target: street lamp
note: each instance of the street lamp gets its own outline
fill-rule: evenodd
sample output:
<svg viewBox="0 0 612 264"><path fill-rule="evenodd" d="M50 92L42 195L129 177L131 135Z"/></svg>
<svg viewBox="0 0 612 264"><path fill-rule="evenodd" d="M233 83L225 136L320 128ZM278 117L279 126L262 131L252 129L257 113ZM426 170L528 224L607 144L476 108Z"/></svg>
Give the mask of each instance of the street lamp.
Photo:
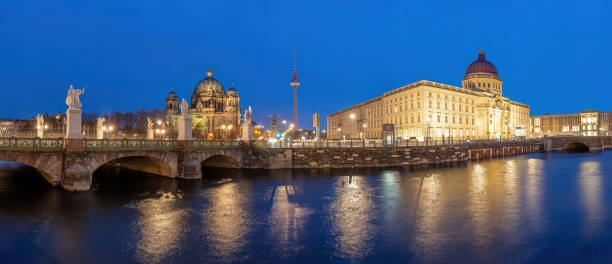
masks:
<svg viewBox="0 0 612 264"><path fill-rule="evenodd" d="M356 123L355 114L353 113L350 114L350 119L352 119L354 123L353 132L356 133ZM354 137L355 136L351 137L354 138Z"/></svg>
<svg viewBox="0 0 612 264"><path fill-rule="evenodd" d="M225 139L225 135L226 127L225 125L222 125L222 129L223 133L222 135L222 139Z"/></svg>
<svg viewBox="0 0 612 264"><path fill-rule="evenodd" d="M428 117L426 120L427 122L427 138L426 142L429 143L430 131L431 133L430 128L430 126L431 118Z"/></svg>
<svg viewBox="0 0 612 264"><path fill-rule="evenodd" d="M362 126L363 128L363 134L362 138L365 139L365 134L366 136L365 131L367 126L368 125L364 123Z"/></svg>

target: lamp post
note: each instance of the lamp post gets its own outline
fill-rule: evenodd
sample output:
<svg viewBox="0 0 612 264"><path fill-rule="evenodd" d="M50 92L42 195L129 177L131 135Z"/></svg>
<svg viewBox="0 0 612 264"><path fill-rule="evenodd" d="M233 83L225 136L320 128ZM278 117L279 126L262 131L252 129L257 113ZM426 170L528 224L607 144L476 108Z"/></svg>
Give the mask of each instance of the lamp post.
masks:
<svg viewBox="0 0 612 264"><path fill-rule="evenodd" d="M354 123L353 129L352 129L354 134L355 133L356 133L356 121L355 114L353 113L350 114L350 119L352 119ZM353 139L354 137L354 135L350 138Z"/></svg>
<svg viewBox="0 0 612 264"><path fill-rule="evenodd" d="M231 134L232 125L228 125L230 126L227 126L227 131L229 131L225 134L227 134L226 137L229 138L230 138Z"/></svg>
<svg viewBox="0 0 612 264"><path fill-rule="evenodd" d="M431 119L429 118L427 118L427 139L426 141L427 145L429 144L430 132L431 132L430 129L430 125Z"/></svg>
<svg viewBox="0 0 612 264"><path fill-rule="evenodd" d="M222 139L225 139L226 125L222 125Z"/></svg>
<svg viewBox="0 0 612 264"><path fill-rule="evenodd" d="M365 139L366 138L366 134L365 131L367 126L368 125L364 123L362 126L363 128L363 133L362 131L363 135L362 133L362 139Z"/></svg>
<svg viewBox="0 0 612 264"><path fill-rule="evenodd" d="M341 130L340 126L337 130L339 135L339 138L343 137L342 136L341 134Z"/></svg>

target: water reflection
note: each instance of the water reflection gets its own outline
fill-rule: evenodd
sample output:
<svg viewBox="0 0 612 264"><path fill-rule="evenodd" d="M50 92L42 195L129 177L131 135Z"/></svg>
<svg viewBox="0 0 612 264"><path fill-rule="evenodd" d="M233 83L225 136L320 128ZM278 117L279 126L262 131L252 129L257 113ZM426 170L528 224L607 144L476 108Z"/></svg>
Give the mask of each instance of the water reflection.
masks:
<svg viewBox="0 0 612 264"><path fill-rule="evenodd" d="M275 246L275 252L279 253L283 256L288 256L297 253L303 246L300 240L300 234L304 234L304 228L307 222L308 216L313 212L307 208L300 207L298 203L290 201L296 194L296 188L292 185L274 187L272 198L272 205L269 214L269 238Z"/></svg>
<svg viewBox="0 0 612 264"><path fill-rule="evenodd" d="M137 245L136 254L136 258L139 262L148 263L157 263L162 262L168 255L177 251L182 243L181 238L186 234L187 228L187 218L189 211L180 208L181 200L183 196L181 193L161 192L156 197L144 199L130 206L137 210L140 215L134 228L141 234Z"/></svg>
<svg viewBox="0 0 612 264"><path fill-rule="evenodd" d="M446 237L444 232L440 230L441 228L441 221L440 217L444 208L444 201L441 194L441 181L438 180L439 176L435 173L431 172L427 172L420 177L416 178L413 184L416 184L416 198L415 217L414 222L416 226L415 238L416 244L414 249L421 248L421 254L427 254L434 251L441 246Z"/></svg>
<svg viewBox="0 0 612 264"><path fill-rule="evenodd" d="M602 178L600 168L600 161L583 161L580 165L580 171L579 180L581 200L585 213L583 223L583 231L588 235L594 235L600 229L602 222L603 207L602 196Z"/></svg>
<svg viewBox="0 0 612 264"><path fill-rule="evenodd" d="M391 169L379 170L313 170L302 176L294 171L219 173L209 173L204 181L185 181L120 173L113 170L98 174L94 192L74 193L51 187L38 175L11 175L0 172L0 263L35 263L47 260L65 263L100 262L107 263L254 263L340 263L345 262L390 263L533 263L564 262L607 263L612 261L611 245L612 233L608 230L610 202L605 192L612 187L605 180L612 172L608 162L612 157L611 151L595 154L536 154L469 163L465 166L424 170Z"/></svg>
<svg viewBox="0 0 612 264"><path fill-rule="evenodd" d="M370 222L374 215L372 200L371 188L368 184L364 176L344 176L338 178L335 184L333 200L328 210L331 217L332 231L331 229L333 239L332 246L334 248L336 256L346 259L360 259L370 254L373 246L371 239L373 238L375 226Z"/></svg>
<svg viewBox="0 0 612 264"><path fill-rule="evenodd" d="M490 237L486 234L488 233L487 226L488 216L490 208L488 207L489 199L487 191L487 170L482 164L476 164L472 166L470 174L469 189L468 196L469 200L468 209L472 223L472 227L474 231L475 239L472 243L475 243L480 246L483 246L489 243Z"/></svg>
<svg viewBox="0 0 612 264"><path fill-rule="evenodd" d="M245 237L250 232L251 219L246 208L248 199L252 199L247 191L248 185L240 184L229 179L225 179L217 183L218 187L208 189L205 195L209 202L209 207L205 211L200 225L204 227L204 235L209 246L209 253L219 261L226 262L235 262L239 260L238 256L242 256L242 252L246 250L247 241Z"/></svg>
<svg viewBox="0 0 612 264"><path fill-rule="evenodd" d="M526 219L529 223L528 228L529 226L531 232L535 232L540 231L543 227L542 204L542 194L544 191L542 187L543 178L545 175L543 172L543 159L528 158L526 164L526 173L524 174L525 180L523 184L525 201L525 213Z"/></svg>
<svg viewBox="0 0 612 264"><path fill-rule="evenodd" d="M505 238L508 243L516 243L519 237L518 233L518 229L521 207L520 199L521 193L519 190L519 175L516 166L516 160L512 159L503 161L499 161L504 163L503 186L503 191L500 193L502 202L501 211L503 221L502 222L500 228L507 235Z"/></svg>

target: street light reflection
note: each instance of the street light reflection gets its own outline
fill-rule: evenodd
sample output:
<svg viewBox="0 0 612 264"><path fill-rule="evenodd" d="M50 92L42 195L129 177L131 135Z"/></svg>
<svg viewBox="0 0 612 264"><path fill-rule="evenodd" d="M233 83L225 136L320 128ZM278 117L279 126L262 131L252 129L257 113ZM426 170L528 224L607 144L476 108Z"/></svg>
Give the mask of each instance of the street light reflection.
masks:
<svg viewBox="0 0 612 264"><path fill-rule="evenodd" d="M183 194L161 193L160 197L145 199L138 202L134 207L141 214L135 227L139 230L141 237L137 244L136 253L136 257L140 263L158 263L163 262L164 258L178 249L182 238L185 234L186 222L188 213L180 208L180 200Z"/></svg>
<svg viewBox="0 0 612 264"><path fill-rule="evenodd" d="M331 212L330 218L334 240L332 245L335 249L335 254L339 257L347 259L361 259L366 256L371 252L373 245L371 239L374 234L375 227L371 222L374 212L373 213L372 191L364 176L344 176L338 178L335 185L334 195L333 200L329 207L328 211Z"/></svg>
<svg viewBox="0 0 612 264"><path fill-rule="evenodd" d="M580 170L579 181L581 198L585 211L583 223L583 231L588 235L595 235L601 227L603 215L602 189L601 184L602 179L600 166L600 162L590 161L585 161L580 164Z"/></svg>

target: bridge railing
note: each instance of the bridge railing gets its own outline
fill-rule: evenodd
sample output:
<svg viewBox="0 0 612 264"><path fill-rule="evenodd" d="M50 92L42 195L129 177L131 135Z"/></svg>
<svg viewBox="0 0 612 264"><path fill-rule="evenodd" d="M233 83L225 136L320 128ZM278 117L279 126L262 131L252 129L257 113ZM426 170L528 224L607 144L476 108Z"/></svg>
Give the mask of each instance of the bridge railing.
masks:
<svg viewBox="0 0 612 264"><path fill-rule="evenodd" d="M102 151L125 150L177 150L177 141L173 140L158 140L136 139L84 139L85 143L85 151Z"/></svg>
<svg viewBox="0 0 612 264"><path fill-rule="evenodd" d="M17 138L11 137L13 138L0 138L0 150L41 151L39 152L52 151L62 151L64 147L64 138Z"/></svg>
<svg viewBox="0 0 612 264"><path fill-rule="evenodd" d="M418 141L414 140L397 140L391 144L383 144L383 141L379 139L373 139L371 140L321 140L291 141L279 141L275 142L259 141L255 141L254 145L263 148L346 148L366 148L389 147L409 147L432 146L455 146L459 145L480 146L510 145L540 142L538 140L522 139L492 140L471 140L463 139Z"/></svg>
<svg viewBox="0 0 612 264"><path fill-rule="evenodd" d="M223 149L238 148L241 146L241 142L237 141L227 141L205 140L195 140L194 143L194 147L196 150L207 149Z"/></svg>

